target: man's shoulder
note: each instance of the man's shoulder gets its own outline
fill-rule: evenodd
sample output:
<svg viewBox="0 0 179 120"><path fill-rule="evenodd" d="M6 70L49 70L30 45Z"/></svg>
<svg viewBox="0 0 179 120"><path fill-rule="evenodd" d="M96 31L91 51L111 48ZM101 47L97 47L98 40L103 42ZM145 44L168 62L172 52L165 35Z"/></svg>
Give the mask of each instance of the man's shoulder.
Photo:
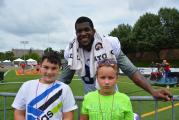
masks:
<svg viewBox="0 0 179 120"><path fill-rule="evenodd" d="M116 37L111 36L108 36L104 37L104 41L105 39L111 46L115 55L118 56L121 50L121 45L119 39Z"/></svg>
<svg viewBox="0 0 179 120"><path fill-rule="evenodd" d="M103 38L109 41L113 41L116 42L120 40L116 37L110 36L107 36L103 37Z"/></svg>

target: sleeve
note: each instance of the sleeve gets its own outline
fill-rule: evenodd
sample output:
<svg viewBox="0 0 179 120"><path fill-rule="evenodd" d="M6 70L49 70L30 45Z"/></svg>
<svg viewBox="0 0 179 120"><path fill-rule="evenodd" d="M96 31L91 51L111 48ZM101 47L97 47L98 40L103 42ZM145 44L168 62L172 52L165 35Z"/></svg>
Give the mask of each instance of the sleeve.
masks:
<svg viewBox="0 0 179 120"><path fill-rule="evenodd" d="M24 91L27 89L25 84L23 84L20 88L16 95L16 96L11 106L16 109L19 110L25 110L26 108L26 102L25 95L28 94Z"/></svg>
<svg viewBox="0 0 179 120"><path fill-rule="evenodd" d="M67 61L69 54L69 43L65 49L64 53L64 57Z"/></svg>
<svg viewBox="0 0 179 120"><path fill-rule="evenodd" d="M110 39L109 40L113 42L110 42L115 56L118 56L121 50L121 45L119 39L116 37L110 37Z"/></svg>
<svg viewBox="0 0 179 120"><path fill-rule="evenodd" d="M75 73L75 70L71 70L69 66L68 67L68 63L66 59L63 65L62 64L63 69L60 75L59 80L67 84L70 84L72 80Z"/></svg>
<svg viewBox="0 0 179 120"><path fill-rule="evenodd" d="M78 108L75 101L73 94L69 86L67 84L64 90L66 91L62 94L64 95L63 102L63 109L62 107L63 111L64 112L69 112L74 110Z"/></svg>
<svg viewBox="0 0 179 120"><path fill-rule="evenodd" d="M83 102L82 103L81 114L89 114L87 107L87 99L85 95Z"/></svg>
<svg viewBox="0 0 179 120"><path fill-rule="evenodd" d="M131 77L137 70L137 69L133 64L124 53L123 53L121 49L121 45L119 39L116 37L109 37L109 40L113 42L110 42L114 53L116 57L118 65L123 72L128 76Z"/></svg>
<svg viewBox="0 0 179 120"><path fill-rule="evenodd" d="M119 56L118 54L117 61L118 65L123 72L129 77L130 77L138 70L128 58L122 51L121 49Z"/></svg>
<svg viewBox="0 0 179 120"><path fill-rule="evenodd" d="M128 96L128 99L126 100L127 104L126 109L127 107L125 114L125 119L123 120L134 120L134 116L132 108L132 105L130 100Z"/></svg>

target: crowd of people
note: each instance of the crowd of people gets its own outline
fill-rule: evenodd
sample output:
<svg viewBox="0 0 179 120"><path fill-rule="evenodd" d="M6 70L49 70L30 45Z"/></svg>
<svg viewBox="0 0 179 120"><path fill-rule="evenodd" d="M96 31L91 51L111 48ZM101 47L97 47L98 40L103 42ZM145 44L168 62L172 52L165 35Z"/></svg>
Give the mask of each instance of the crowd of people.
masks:
<svg viewBox="0 0 179 120"><path fill-rule="evenodd" d="M155 72L152 70L151 76L151 80L155 80L159 79L163 77L165 78L169 77L170 72L171 72L170 68L170 64L167 62L168 61L164 59L162 62L163 63L156 63L152 62L150 66L153 68L153 67L157 67L157 72Z"/></svg>
<svg viewBox="0 0 179 120"><path fill-rule="evenodd" d="M42 75L40 79L27 81L21 87L18 92L12 105L13 108L15 108L14 117L15 120L45 120L43 119L52 120L74 120L74 110L78 108L75 102L74 97L70 88L67 84L70 84L74 74L77 73L81 79L83 83L84 87L84 92L85 96L82 104L81 115L80 120L134 120L134 115L129 97L120 91L116 84L118 79L118 73L119 68L136 84L148 92L154 97L158 99L162 99L166 101L171 101L171 94L168 90L164 89L153 89L151 85L147 82L145 78L122 51L120 43L118 38L109 36L100 36L95 29L92 21L90 18L82 16L77 19L75 24L76 36L68 45L65 51L64 56L66 60L66 64L63 65L63 70L61 73L60 78L57 78L61 65L59 56L58 52L54 51L44 54L42 58L41 63L40 70Z"/></svg>

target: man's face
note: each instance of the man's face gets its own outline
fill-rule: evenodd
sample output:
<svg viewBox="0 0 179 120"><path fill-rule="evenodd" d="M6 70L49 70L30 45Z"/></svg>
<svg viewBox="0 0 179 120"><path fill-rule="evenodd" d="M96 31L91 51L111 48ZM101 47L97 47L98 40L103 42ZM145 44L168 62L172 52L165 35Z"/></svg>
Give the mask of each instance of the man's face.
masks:
<svg viewBox="0 0 179 120"><path fill-rule="evenodd" d="M95 30L91 28L89 22L86 22L82 23L76 24L76 34L78 41L80 45L80 46L84 48L89 46L90 44L91 46L91 43L94 38Z"/></svg>
<svg viewBox="0 0 179 120"><path fill-rule="evenodd" d="M104 95L109 95L113 93L115 88L115 85L117 81L118 77L115 70L111 67L107 66L103 66L98 69L97 78L100 88L100 93L102 93Z"/></svg>
<svg viewBox="0 0 179 120"><path fill-rule="evenodd" d="M40 70L41 70L42 75L41 79L40 79L42 83L46 83L49 84L55 81L57 76L58 76L59 71L59 67L58 64L54 64L50 63L46 58L42 63L41 66Z"/></svg>

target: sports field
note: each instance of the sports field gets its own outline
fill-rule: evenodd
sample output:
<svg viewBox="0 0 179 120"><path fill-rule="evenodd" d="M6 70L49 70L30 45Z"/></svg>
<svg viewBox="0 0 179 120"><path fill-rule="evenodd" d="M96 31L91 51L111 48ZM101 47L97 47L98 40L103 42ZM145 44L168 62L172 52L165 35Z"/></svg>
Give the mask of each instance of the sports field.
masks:
<svg viewBox="0 0 179 120"><path fill-rule="evenodd" d="M14 93L18 91L18 90L21 85L20 83L11 83L13 82L24 82L28 80L39 78L40 77L36 75L26 76L28 75L16 76L16 75L14 70L10 70L6 75L3 83L5 83L9 82L10 84L0 84L0 92L12 92ZM119 87L119 91L122 92L126 93L129 96L148 96L149 94L144 91L140 88L135 85L125 76L120 76L119 79L118 83ZM136 102L132 102L134 112L139 113L141 114L142 118L142 120L154 120L154 102L142 101L143 102L134 101ZM158 103L159 109L159 111L158 116L159 120L171 120L171 115L172 111L170 107L171 106L171 102L162 102L162 101ZM74 79L70 85L75 96L79 96L83 95L83 90L82 83L75 75ZM12 96L11 98L7 98L7 108L9 109L7 113L7 120L13 120L13 113L12 109L10 105L11 105L14 98ZM179 120L179 101L176 101L174 111L175 109L175 120ZM3 97L0 97L0 120L3 120L3 103ZM170 88L169 90L175 95L179 95L179 87L174 87L176 88ZM77 114L75 114L75 120L77 120ZM157 88L156 86L153 87Z"/></svg>

